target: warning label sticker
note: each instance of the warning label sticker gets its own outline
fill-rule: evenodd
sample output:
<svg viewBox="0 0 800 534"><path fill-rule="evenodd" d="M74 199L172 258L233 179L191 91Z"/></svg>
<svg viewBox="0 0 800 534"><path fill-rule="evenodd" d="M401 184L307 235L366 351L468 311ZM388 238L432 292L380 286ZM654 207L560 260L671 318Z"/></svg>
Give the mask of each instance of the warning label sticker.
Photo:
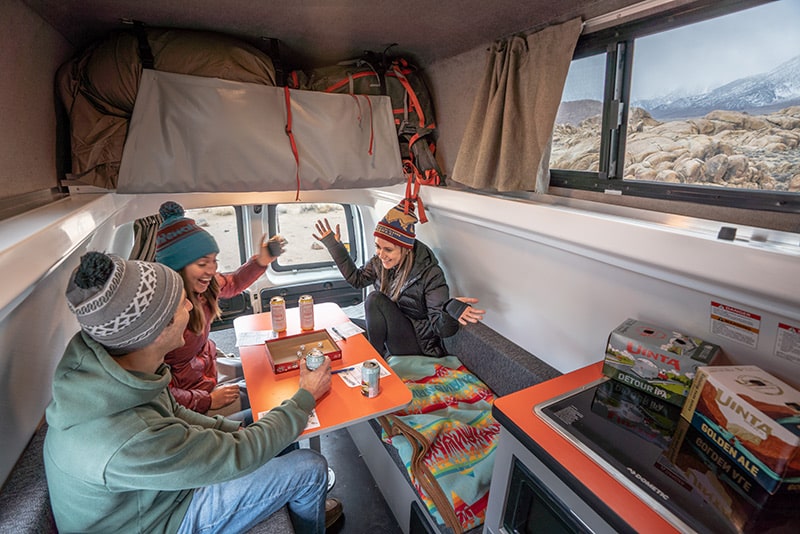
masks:
<svg viewBox="0 0 800 534"><path fill-rule="evenodd" d="M711 301L711 332L717 335L748 346L754 349L757 345L760 331L761 316L735 307Z"/></svg>
<svg viewBox="0 0 800 534"><path fill-rule="evenodd" d="M795 363L800 364L800 326L793 326L783 323L779 323L776 338L775 355L779 357Z"/></svg>

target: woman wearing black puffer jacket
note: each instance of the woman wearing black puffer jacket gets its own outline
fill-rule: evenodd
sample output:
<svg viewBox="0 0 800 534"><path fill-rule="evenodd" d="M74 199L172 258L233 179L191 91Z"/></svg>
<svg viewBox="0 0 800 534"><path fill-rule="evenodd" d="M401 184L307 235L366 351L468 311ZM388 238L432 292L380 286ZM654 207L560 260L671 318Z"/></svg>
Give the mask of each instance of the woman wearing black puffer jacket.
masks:
<svg viewBox="0 0 800 534"><path fill-rule="evenodd" d="M441 339L454 335L461 324L474 323L482 319L485 312L470 306L477 303L478 299L465 297L451 298L444 274L433 252L423 243L416 239L414 226L417 221L411 201L406 200L392 208L378 224L374 232L376 253L361 269L357 267L340 239L340 227L332 229L327 219L317 221L315 238L324 244L347 282L355 288L363 288L373 284L375 290L368 295L365 304L367 334L372 345L382 355L423 355L439 357L446 355Z"/></svg>

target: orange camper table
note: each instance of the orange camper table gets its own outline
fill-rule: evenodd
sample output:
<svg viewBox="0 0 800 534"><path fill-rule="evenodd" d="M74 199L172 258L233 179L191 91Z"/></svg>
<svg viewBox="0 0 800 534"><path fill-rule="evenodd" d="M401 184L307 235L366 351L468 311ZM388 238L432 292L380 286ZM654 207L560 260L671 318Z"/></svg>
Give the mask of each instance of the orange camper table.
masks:
<svg viewBox="0 0 800 534"><path fill-rule="evenodd" d="M370 399L361 393L361 387L349 387L341 376L333 375L331 391L316 406L316 415L320 426L306 429L298 439L306 439L401 409L411 401L411 392L371 345L363 334L358 334L336 342L342 353L342 359L332 361L332 370L348 368L369 360L375 360L391 374L380 378L380 394ZM272 370L266 351L266 345L262 344L239 347L251 408L256 420L260 413L266 412L292 396L298 390L299 370L294 370L276 375ZM319 330L347 323L349 319L339 306L333 303L314 304L315 329ZM272 326L270 312L238 317L233 323L236 333L270 330ZM287 330L278 337L284 337L301 333L298 307L286 309Z"/></svg>

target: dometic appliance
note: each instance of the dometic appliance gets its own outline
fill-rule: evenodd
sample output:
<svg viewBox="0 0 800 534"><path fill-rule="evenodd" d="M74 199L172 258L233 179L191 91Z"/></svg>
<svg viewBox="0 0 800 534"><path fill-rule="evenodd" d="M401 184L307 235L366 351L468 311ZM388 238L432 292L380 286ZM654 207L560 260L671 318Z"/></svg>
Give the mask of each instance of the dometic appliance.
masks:
<svg viewBox="0 0 800 534"><path fill-rule="evenodd" d="M668 459L670 418L675 417L672 412L650 414L646 417L662 417L658 425L646 426L640 404L625 396L612 403L608 403L609 389L599 363L496 400L492 413L503 426L495 463L486 524L488 533L577 532L693 532L713 534L740 532L727 515L706 502L702 488L694 487ZM800 515L793 511L794 517L763 515L758 526L758 532L790 532L789 523L796 525Z"/></svg>

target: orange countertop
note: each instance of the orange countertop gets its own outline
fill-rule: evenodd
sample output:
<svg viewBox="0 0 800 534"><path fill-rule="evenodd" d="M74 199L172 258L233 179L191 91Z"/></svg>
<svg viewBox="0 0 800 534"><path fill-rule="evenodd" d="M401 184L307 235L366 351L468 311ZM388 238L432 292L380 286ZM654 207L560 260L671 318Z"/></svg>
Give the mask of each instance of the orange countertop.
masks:
<svg viewBox="0 0 800 534"><path fill-rule="evenodd" d="M317 404L316 411L321 427L306 430L299 438L308 438L401 409L411 401L411 392L375 350L362 333L336 342L342 353L342 359L332 361L332 370L349 367L368 360L377 360L391 375L380 379L381 393L372 399L362 395L360 387L349 387L340 376L334 375L331 379L331 391ZM273 372L263 344L239 347L250 403L255 419L262 413L278 405L298 391L299 369L277 374ZM315 304L315 329L323 329L350 321L338 305L330 303ZM234 320L234 327L237 333L271 329L271 320L269 312L241 317ZM287 331L278 337L283 337L300 333L298 308L287 308Z"/></svg>
<svg viewBox="0 0 800 534"><path fill-rule="evenodd" d="M500 398L495 401L494 407L501 415L498 419L507 427L506 418L517 428L508 430L513 433L522 432L554 460L583 484L587 490L597 496L615 513L635 531L653 533L674 533L679 531L660 516L657 512L620 483L609 473L588 456L578 449L537 415L533 408L538 404L579 388L602 377L602 361L556 378Z"/></svg>

